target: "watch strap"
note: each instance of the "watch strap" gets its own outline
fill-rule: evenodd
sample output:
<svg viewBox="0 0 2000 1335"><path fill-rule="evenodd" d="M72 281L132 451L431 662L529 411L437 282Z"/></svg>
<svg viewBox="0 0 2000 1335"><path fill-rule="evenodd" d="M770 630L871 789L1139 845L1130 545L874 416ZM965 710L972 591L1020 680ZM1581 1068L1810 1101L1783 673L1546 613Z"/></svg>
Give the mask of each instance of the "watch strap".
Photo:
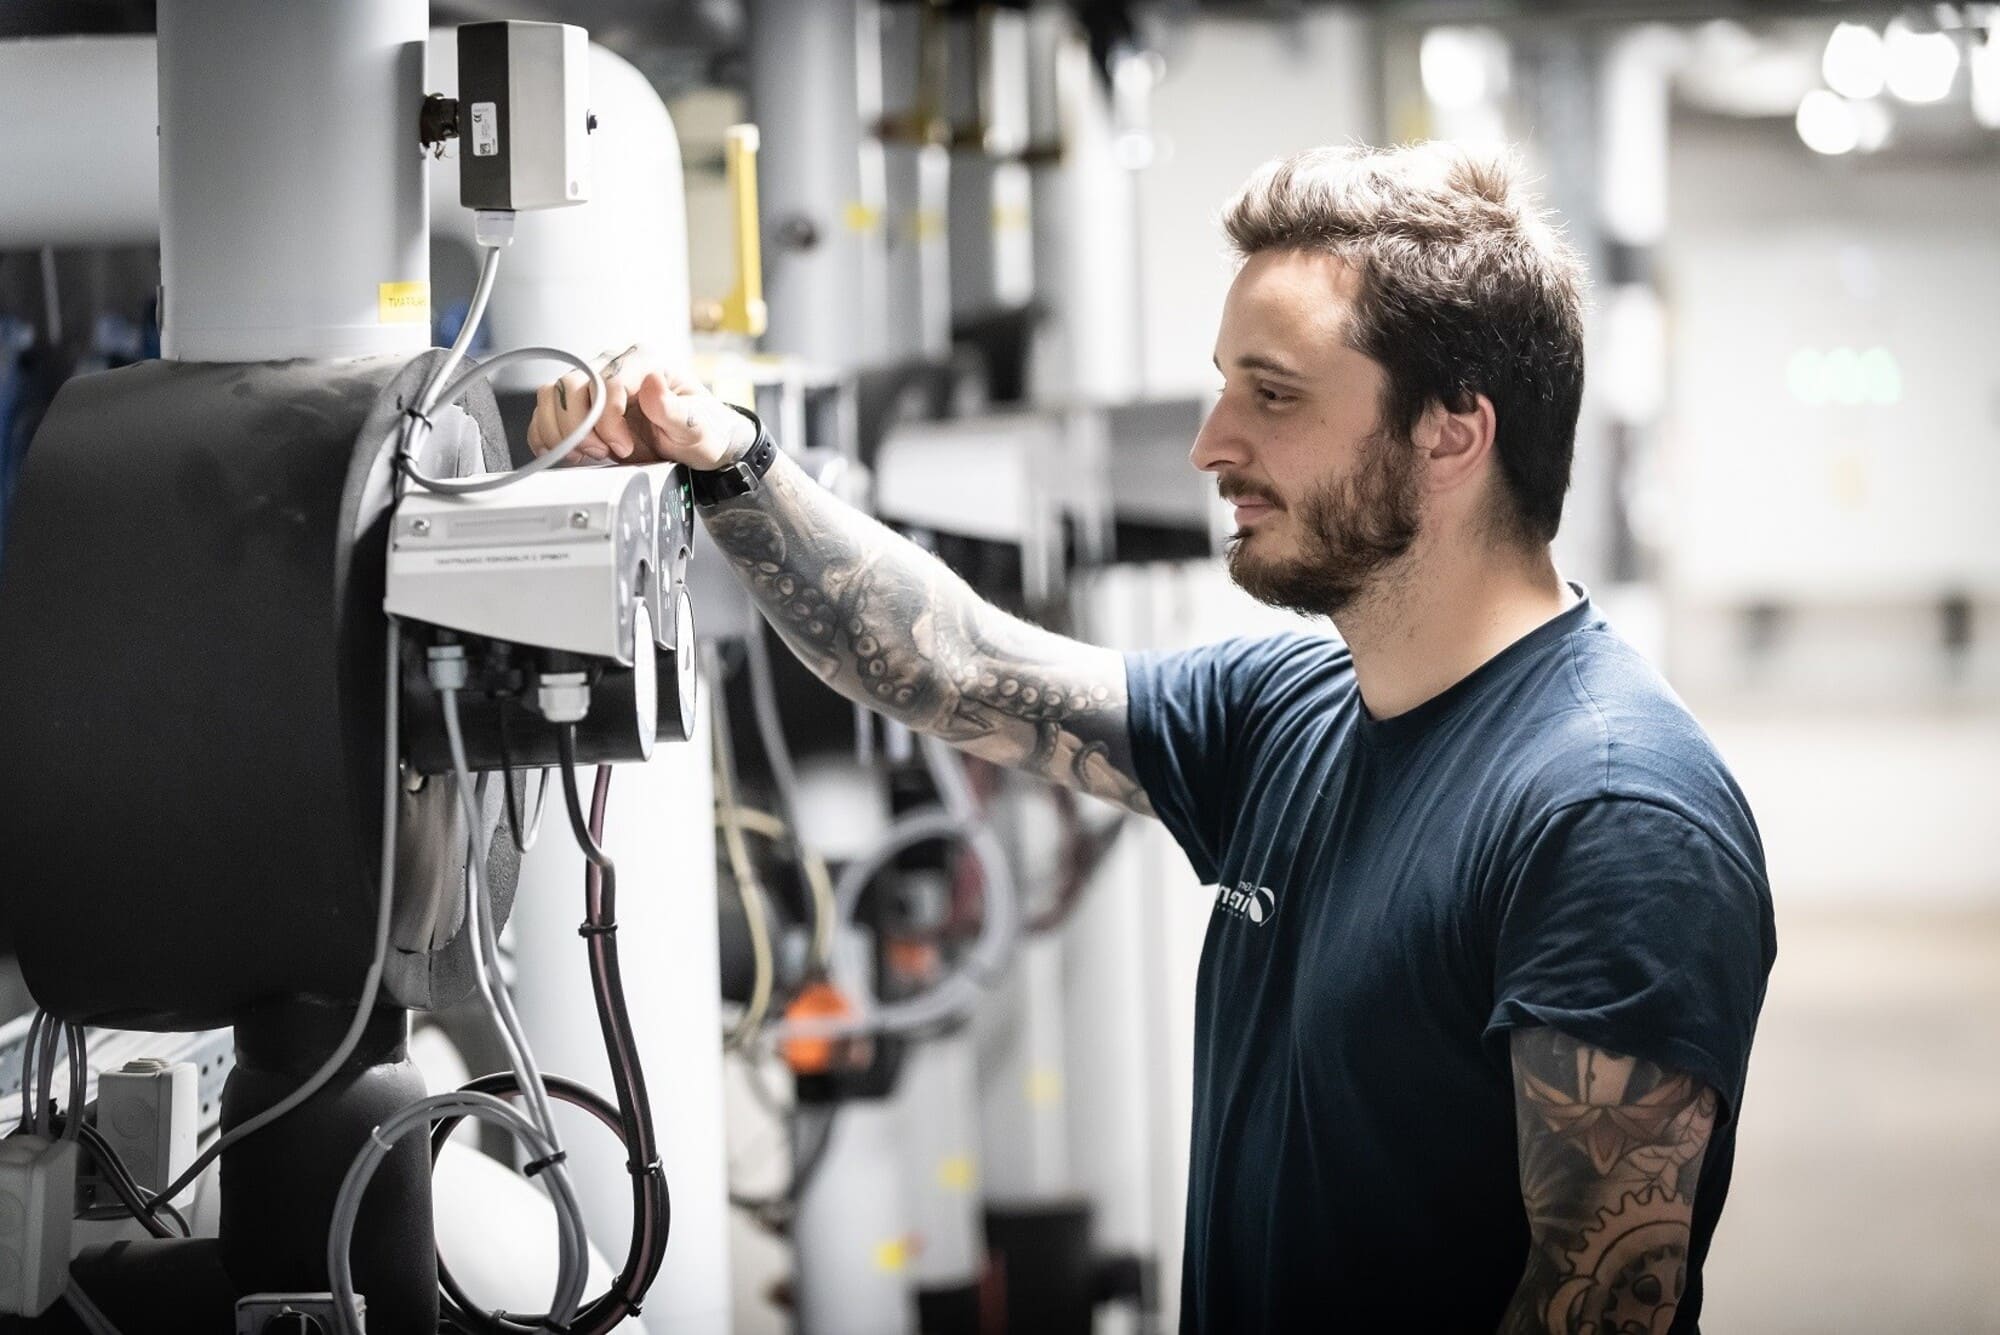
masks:
<svg viewBox="0 0 2000 1335"><path fill-rule="evenodd" d="M696 504L704 507L748 494L756 490L777 457L777 446L756 413L731 403L732 408L750 421L755 429L755 437L751 446L735 461L713 470L689 470L691 495Z"/></svg>

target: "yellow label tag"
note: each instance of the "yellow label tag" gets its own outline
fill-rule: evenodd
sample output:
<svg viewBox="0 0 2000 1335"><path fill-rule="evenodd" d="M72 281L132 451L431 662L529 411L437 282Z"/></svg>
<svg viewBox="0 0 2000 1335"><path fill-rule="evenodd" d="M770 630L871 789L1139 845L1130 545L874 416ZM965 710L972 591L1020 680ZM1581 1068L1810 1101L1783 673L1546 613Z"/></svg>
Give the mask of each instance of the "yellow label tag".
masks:
<svg viewBox="0 0 2000 1335"><path fill-rule="evenodd" d="M848 229L857 232L867 232L872 231L879 226L881 219L880 211L856 200L847 204L843 210L843 222Z"/></svg>
<svg viewBox="0 0 2000 1335"><path fill-rule="evenodd" d="M975 1179L975 1170L972 1158L964 1154L944 1158L938 1165L937 1178L940 1186L947 1191L968 1192L972 1189Z"/></svg>
<svg viewBox="0 0 2000 1335"><path fill-rule="evenodd" d="M430 287L427 281L382 283L378 285L378 321L383 324L428 323L430 316Z"/></svg>
<svg viewBox="0 0 2000 1335"><path fill-rule="evenodd" d="M1039 1108L1048 1107L1060 1102L1062 1095L1062 1079L1059 1071L1045 1067L1033 1069L1028 1075L1026 1083L1026 1096L1030 1105Z"/></svg>
<svg viewBox="0 0 2000 1335"><path fill-rule="evenodd" d="M1031 216L1028 207L1017 205L995 205L991 211L991 225L997 231L1008 231L1027 230L1031 224Z"/></svg>
<svg viewBox="0 0 2000 1335"><path fill-rule="evenodd" d="M910 1250L905 1239L891 1238L877 1243L873 1250L873 1260L877 1269L886 1273L896 1273L905 1269L908 1263Z"/></svg>

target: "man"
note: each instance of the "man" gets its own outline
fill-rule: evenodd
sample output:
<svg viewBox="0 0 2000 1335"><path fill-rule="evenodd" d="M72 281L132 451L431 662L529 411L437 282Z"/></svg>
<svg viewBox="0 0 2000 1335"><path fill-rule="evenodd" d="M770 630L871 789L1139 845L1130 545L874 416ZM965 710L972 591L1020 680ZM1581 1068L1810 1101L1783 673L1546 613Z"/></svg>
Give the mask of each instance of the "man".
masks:
<svg viewBox="0 0 2000 1335"><path fill-rule="evenodd" d="M1026 626L984 603L938 562L819 489L781 455L746 494L733 495L771 452L754 424L663 369L623 365L588 454L713 468L752 452L751 466L704 480L706 526L786 641L835 690L974 753L1161 818L1217 893L1200 972L1182 1322L1188 1331L1694 1332L1702 1265L1726 1192L1749 1046L1776 945L1760 843L1742 793L1673 692L1556 572L1549 553L1568 479L1583 373L1579 265L1520 196L1506 166L1428 145L1386 152L1323 149L1264 167L1229 206L1224 224L1242 263L1227 297L1214 356L1224 384L1191 454L1235 506L1234 579L1263 601L1331 618L1342 639L1295 635L1129 658ZM532 436L545 449L584 411L581 377L543 391Z"/></svg>

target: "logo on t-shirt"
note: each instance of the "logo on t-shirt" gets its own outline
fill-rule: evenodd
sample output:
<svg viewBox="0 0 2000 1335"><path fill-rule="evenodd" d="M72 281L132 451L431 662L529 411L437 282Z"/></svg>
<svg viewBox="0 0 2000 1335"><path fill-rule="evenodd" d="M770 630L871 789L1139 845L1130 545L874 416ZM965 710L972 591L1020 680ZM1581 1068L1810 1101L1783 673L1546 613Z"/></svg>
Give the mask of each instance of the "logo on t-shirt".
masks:
<svg viewBox="0 0 2000 1335"><path fill-rule="evenodd" d="M1254 885L1248 882L1238 882L1234 888L1226 886L1218 887L1216 905L1221 911L1244 919L1255 925L1262 926L1275 917L1277 910L1275 894L1270 888Z"/></svg>

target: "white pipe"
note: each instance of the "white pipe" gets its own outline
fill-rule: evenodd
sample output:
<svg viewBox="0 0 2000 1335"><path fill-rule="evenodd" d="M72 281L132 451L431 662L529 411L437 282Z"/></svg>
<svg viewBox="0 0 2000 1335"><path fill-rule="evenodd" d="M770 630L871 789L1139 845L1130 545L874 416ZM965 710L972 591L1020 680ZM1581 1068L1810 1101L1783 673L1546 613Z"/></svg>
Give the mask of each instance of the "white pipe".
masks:
<svg viewBox="0 0 2000 1335"><path fill-rule="evenodd" d="M882 145L862 131L882 110L881 58L876 0L757 0L750 6L748 68L751 110L762 131L758 188L765 222L766 292L771 321L764 347L821 365L850 368L881 363L888 340L885 164Z"/></svg>
<svg viewBox="0 0 2000 1335"><path fill-rule="evenodd" d="M950 1289L977 1282L985 1252L978 1196L977 1092L974 1049L970 1033L962 1030L918 1043L908 1050L897 1103L903 1126L900 1136L905 1197L913 1234L912 1282L918 1289Z"/></svg>
<svg viewBox="0 0 2000 1335"><path fill-rule="evenodd" d="M280 6L261 0L163 0L158 10L160 218L163 355L177 360L235 362L413 353L431 346L426 200L416 133L427 22L426 0L299 0Z"/></svg>
<svg viewBox="0 0 2000 1335"><path fill-rule="evenodd" d="M0 45L0 154L0 249L35 249L50 245L104 246L153 244L159 235L156 43L151 36L21 38Z"/></svg>

